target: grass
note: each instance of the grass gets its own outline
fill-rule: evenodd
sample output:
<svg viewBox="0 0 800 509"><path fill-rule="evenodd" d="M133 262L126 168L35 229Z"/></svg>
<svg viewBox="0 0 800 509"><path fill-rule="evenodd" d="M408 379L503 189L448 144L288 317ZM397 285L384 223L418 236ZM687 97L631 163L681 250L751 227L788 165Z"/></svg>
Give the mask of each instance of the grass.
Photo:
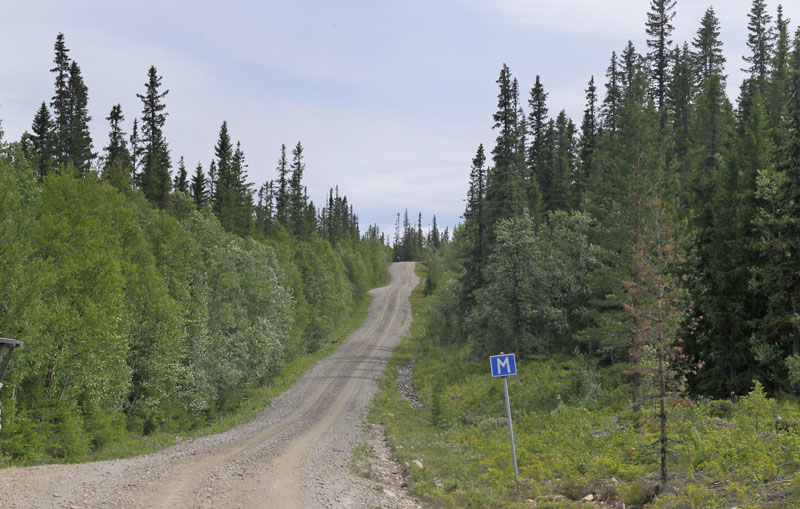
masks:
<svg viewBox="0 0 800 509"><path fill-rule="evenodd" d="M339 326L314 353L294 357L285 364L277 375L268 381L266 385L256 388L242 390L238 405L231 411L221 415L212 422L190 431L179 433L170 433L158 432L145 436L131 434L120 440L112 442L93 452L83 461L96 461L128 457L156 452L185 440L222 432L251 421L256 415L269 405L274 398L290 387L317 361L333 353L349 334L358 329L363 323L373 296L367 295L355 306L350 318ZM388 284L390 278L388 269L378 286Z"/></svg>
<svg viewBox="0 0 800 509"><path fill-rule="evenodd" d="M422 296L422 284L412 294L413 323L408 335L396 350L370 410L370 421L384 423L397 461L411 463L418 458L425 468L410 467L409 489L433 507L528 507L531 499L540 507L586 507L580 500L587 494L610 505L622 501L629 507L697 508L800 507L800 407L795 400L774 400L766 397L759 386L739 401L702 401L670 407L670 483L677 493L656 495L659 454L655 444L659 433L654 408L634 414L623 366L599 367L580 355L528 358L518 362L518 375L509 379L509 385L521 481L514 481L501 381L490 377L488 358L476 358L468 346L441 343L427 336L424 317L429 299ZM397 369L414 361L413 385L424 407L415 410L397 390L395 381Z"/></svg>

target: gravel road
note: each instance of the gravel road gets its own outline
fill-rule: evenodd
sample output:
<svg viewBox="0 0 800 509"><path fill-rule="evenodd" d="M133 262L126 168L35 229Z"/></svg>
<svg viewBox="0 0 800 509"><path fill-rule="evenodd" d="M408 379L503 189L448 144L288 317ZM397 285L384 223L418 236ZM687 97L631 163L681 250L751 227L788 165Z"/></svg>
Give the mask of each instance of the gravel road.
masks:
<svg viewBox="0 0 800 509"><path fill-rule="evenodd" d="M0 508L202 508L235 507L239 508L420 507L401 490L387 489L354 474L349 466L353 447L366 441L365 413L391 352L403 336L410 322L409 294L418 281L412 263L396 263L390 267L391 281L389 285L372 291L374 298L363 326L350 335L335 353L317 363L289 389L279 396L250 423L219 434L187 441L155 454L118 460L80 464L0 469Z"/></svg>

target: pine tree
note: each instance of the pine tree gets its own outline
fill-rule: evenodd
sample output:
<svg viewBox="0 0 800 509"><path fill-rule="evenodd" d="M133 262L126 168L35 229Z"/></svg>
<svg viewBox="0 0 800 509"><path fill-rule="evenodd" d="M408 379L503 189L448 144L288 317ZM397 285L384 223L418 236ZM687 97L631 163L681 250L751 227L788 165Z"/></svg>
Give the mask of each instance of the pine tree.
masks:
<svg viewBox="0 0 800 509"><path fill-rule="evenodd" d="M753 0L751 9L748 15L749 22L748 27L749 31L747 45L751 52L750 56L743 56L744 61L751 65L743 70L750 74L751 80L755 82L760 91L764 95L773 48L773 41L770 29L771 18L766 8L765 0Z"/></svg>
<svg viewBox="0 0 800 509"><path fill-rule="evenodd" d="M161 208L166 208L168 204L171 182L169 169L171 165L168 146L163 134L163 129L167 115L164 111L166 107L163 101L169 90L160 91L162 79L158 74L155 66L151 66L148 71L148 79L145 94L136 94L143 104L142 117L142 131L141 188L146 198Z"/></svg>
<svg viewBox="0 0 800 509"><path fill-rule="evenodd" d="M674 28L672 21L675 15L675 8L676 0L650 0L650 11L647 16L646 31L649 37L647 41L650 51L648 55L651 79L653 88L652 92L655 99L657 108L660 113L660 125L662 129L665 127L667 118L666 109L667 86L669 78L670 49L672 42L670 38Z"/></svg>
<svg viewBox="0 0 800 509"><path fill-rule="evenodd" d="M578 170L574 179L573 207L577 209L581 208L585 191L592 177L593 160L594 152L597 147L598 128L597 109L597 101L596 88L594 82L594 76L592 76L586 90L586 107L581 125L581 133L579 143L580 148L579 155Z"/></svg>
<svg viewBox="0 0 800 509"><path fill-rule="evenodd" d="M191 183L191 195L197 205L198 209L202 209L205 205L206 201L206 180L203 171L202 164L198 162L195 173L192 178Z"/></svg>
<svg viewBox="0 0 800 509"><path fill-rule="evenodd" d="M602 125L604 130L612 134L616 133L618 126L618 118L622 100L621 78L617 58L616 52L612 52L611 60L606 72L607 81L605 85L606 92L601 109Z"/></svg>
<svg viewBox="0 0 800 509"><path fill-rule="evenodd" d="M31 130L30 140L32 145L32 161L36 169L39 179L43 180L45 176L53 172L54 166L54 161L53 157L54 145L53 133L54 125L49 110L43 101L34 118Z"/></svg>
<svg viewBox="0 0 800 509"><path fill-rule="evenodd" d="M118 104L113 106L109 115L106 119L110 125L108 145L104 149L102 177L122 192L130 189L131 185L130 179L132 171L132 159L125 138L125 134L122 130L121 123L125 120L121 108L122 107Z"/></svg>
<svg viewBox="0 0 800 509"><path fill-rule="evenodd" d="M175 191L184 193L188 193L189 187L188 176L183 156L181 156L179 162L178 167L178 171L175 176L173 187Z"/></svg>
<svg viewBox="0 0 800 509"><path fill-rule="evenodd" d="M695 74L697 78L697 84L700 85L707 79L713 75L719 75L724 83L724 76L723 72L725 60L722 48L722 42L719 38L720 34L720 24L712 5L705 12L701 20L699 29L692 43L694 51Z"/></svg>

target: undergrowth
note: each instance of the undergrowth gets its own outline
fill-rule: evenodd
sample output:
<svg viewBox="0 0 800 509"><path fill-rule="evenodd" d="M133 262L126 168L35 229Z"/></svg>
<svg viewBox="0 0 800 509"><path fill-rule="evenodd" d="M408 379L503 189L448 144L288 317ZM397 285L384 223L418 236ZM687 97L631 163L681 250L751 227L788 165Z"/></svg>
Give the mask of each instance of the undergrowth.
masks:
<svg viewBox="0 0 800 509"><path fill-rule="evenodd" d="M716 508L797 507L800 503L800 406L796 401L768 399L758 383L748 396L735 401L693 401L670 408L670 493L658 493L658 428L654 407L634 414L624 366L599 367L582 355L528 358L517 361L519 374L508 379L521 480L514 480L501 379L492 379L488 359L475 357L470 346L439 342L426 336L425 314L427 301L421 284L411 296L414 320L408 335L396 350L369 413L372 422L383 422L397 461L410 464L409 485L411 492L436 507L530 507L532 499L537 507L583 507L586 495L608 507L625 507ZM414 362L413 385L424 407L415 410L396 389L396 369ZM425 268L418 264L421 280L425 277ZM420 460L425 468L413 466L413 460Z"/></svg>

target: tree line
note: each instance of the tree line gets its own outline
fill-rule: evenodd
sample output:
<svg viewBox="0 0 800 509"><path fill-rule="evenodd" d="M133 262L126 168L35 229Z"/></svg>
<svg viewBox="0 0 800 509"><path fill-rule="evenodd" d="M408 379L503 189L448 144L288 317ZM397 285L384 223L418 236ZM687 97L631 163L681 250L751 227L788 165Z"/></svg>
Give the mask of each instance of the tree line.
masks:
<svg viewBox="0 0 800 509"><path fill-rule="evenodd" d="M75 459L129 434L178 432L199 426L236 407L246 389L265 383L289 358L318 349L364 298L367 290L383 278L391 253L376 225L362 238L353 206L333 188L324 207L317 211L302 181L305 169L302 145L298 142L289 161L282 146L276 179L263 184L257 193L247 179L245 155L240 144L232 142L227 123L223 121L207 173L199 163L190 179L182 157L173 176L170 152L163 129L167 116L161 79L155 67L148 70L140 118L134 119L130 136L122 129L125 118L118 104L110 111L108 143L97 155L88 128L88 88L60 33L55 42L55 89L51 104L41 103L30 130L17 141L0 140L0 332L24 342L26 347L15 354L1 393L4 425L0 434L0 463Z"/></svg>
<svg viewBox="0 0 800 509"><path fill-rule="evenodd" d="M602 97L594 75L587 82L584 114L577 124L563 110L551 115L545 83L537 75L525 101L520 84L505 64L499 73L497 109L492 118L496 139L491 152L479 145L472 162L463 221L453 233L454 242L438 257L448 271L437 272L436 329L443 339L466 341L480 352L515 351L522 356L579 350L606 364L629 363L631 381L639 394L647 377L658 376L663 381L686 380L693 394L721 397L748 393L757 378L771 391L800 392L800 324L797 320L800 246L798 186L800 182L800 30L793 32L780 4L772 14L763 0L753 0L748 16L747 54L741 64L746 74L734 104L726 93L725 60L719 20L713 6L706 10L691 42L673 43L675 0L651 0L646 24L647 46L642 53L631 42L609 57Z"/></svg>

